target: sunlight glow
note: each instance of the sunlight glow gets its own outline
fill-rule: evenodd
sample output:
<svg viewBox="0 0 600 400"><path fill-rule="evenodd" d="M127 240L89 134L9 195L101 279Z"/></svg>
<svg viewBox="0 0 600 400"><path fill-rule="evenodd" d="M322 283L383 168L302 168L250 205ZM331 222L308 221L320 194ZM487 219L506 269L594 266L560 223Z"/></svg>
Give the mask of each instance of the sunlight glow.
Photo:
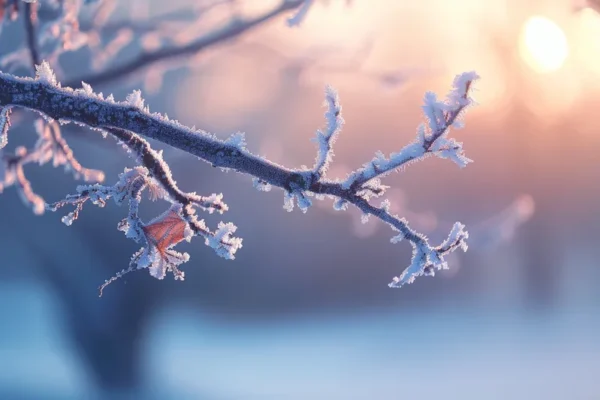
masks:
<svg viewBox="0 0 600 400"><path fill-rule="evenodd" d="M600 15L595 11L589 8L586 8L579 12L576 19L572 53L577 59L578 63L584 67L586 71L594 72L594 81L597 82L597 78L600 73L600 42L598 39L600 36Z"/></svg>
<svg viewBox="0 0 600 400"><path fill-rule="evenodd" d="M520 48L521 56L528 65L537 72L544 73L555 71L562 67L569 53L569 48L566 36L563 30L555 23L551 20L547 18L539 16L534 16L527 20L521 33L520 44Z"/></svg>

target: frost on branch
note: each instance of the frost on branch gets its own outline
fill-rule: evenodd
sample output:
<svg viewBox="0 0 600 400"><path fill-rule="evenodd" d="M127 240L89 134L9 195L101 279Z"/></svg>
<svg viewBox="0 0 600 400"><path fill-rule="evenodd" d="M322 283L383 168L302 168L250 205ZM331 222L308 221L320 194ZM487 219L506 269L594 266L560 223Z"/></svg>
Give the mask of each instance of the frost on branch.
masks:
<svg viewBox="0 0 600 400"><path fill-rule="evenodd" d="M242 247L242 239L231 236L238 229L232 224L220 224L215 232L211 232L203 220L198 220L196 216L196 207L211 213L215 211L222 213L229 209L222 199L222 194L213 194L207 197L200 196L195 193L185 193L180 190L173 179L170 169L163 159L161 153L152 149L147 141L133 133L113 128L108 131L143 165L126 171L120 175L120 181L113 186L94 185L77 187L78 194L68 196L63 200L47 206L52 212L66 205L73 205L76 209L63 217L63 223L70 225L77 219L84 204L88 200L102 208L111 197L118 206L127 201L129 205L129 214L117 227L129 238L144 246L132 258L129 267L105 282L100 288L100 296L106 286L122 276L132 271L147 268L152 276L158 279L163 279L167 272L172 272L176 280L184 280L184 273L177 267L190 259L188 253L180 253L172 249L175 245L184 240L190 241L193 236L204 236L206 245L211 246L220 257L233 260L237 250ZM173 204L168 210L148 223L144 223L139 217L138 212L142 192L147 189L150 200L163 199ZM135 92L127 98L128 103L137 107L144 107L140 92Z"/></svg>
<svg viewBox="0 0 600 400"><path fill-rule="evenodd" d="M464 109L471 104L472 100L469 96L469 90L473 81L480 77L474 72L469 72L457 76L454 81L452 90L443 102L438 101L434 93L428 92L425 96L423 108L428 124L421 124L418 128L416 140L396 153L391 153L389 157L380 152L376 154L375 158L358 170L352 173L344 183L345 188L363 186L368 182L378 177L384 176L412 162L417 161L429 155L433 155L443 158L451 159L460 167L466 166L471 160L465 157L461 143L447 136L451 127L461 128L460 116Z"/></svg>
<svg viewBox="0 0 600 400"><path fill-rule="evenodd" d="M420 245L415 242L411 242L413 249L412 261L409 267L404 270L400 276L394 277L389 286L393 288L397 288L407 283L413 283L418 276L435 276L435 270L448 269L448 265L444 259L443 255L459 248L466 252L468 247L466 241L469 237L468 232L464 231L465 226L457 221L454 225L447 239L439 246L434 248L425 243ZM397 243L403 238L401 234L391 239L392 243Z"/></svg>
<svg viewBox="0 0 600 400"><path fill-rule="evenodd" d="M318 151L314 169L315 174L319 177L326 172L329 165L333 158L333 152L332 147L343 125L344 121L341 115L342 108L339 102L339 98L337 92L330 86L326 86L325 101L327 108L325 115L327 123L325 131L317 130L315 139L312 139L318 144Z"/></svg>
<svg viewBox="0 0 600 400"><path fill-rule="evenodd" d="M118 229L125 233L126 237L142 244L142 248L133 255L129 267L121 271L104 283L100 288L100 296L106 286L127 273L137 270L147 268L152 276L158 279L163 279L167 272L172 272L175 279L184 280L184 274L177 266L189 260L189 255L172 250L174 246L184 240L190 241L193 236L205 237L205 243L214 249L218 255L227 259L234 259L234 254L242 245L242 240L232 236L237 228L231 224L219 224L218 229L212 233L202 220L197 220L194 206L208 207L208 199L197 203L198 198L192 195L185 205L172 200L172 206L161 215L146 224L141 220L138 213L143 191L148 189L148 197L153 200L160 198L169 199L168 190L164 190L160 181L153 178L147 168L139 166L132 169L127 169L119 176L119 180L113 187L98 184L78 187L77 194L67 196L65 199L47 206L49 210L54 211L71 204L75 209L62 218L63 223L70 225L78 218L84 204L88 201L103 208L111 197L118 206L127 202L129 209L128 215L118 224ZM212 196L216 207L224 209L219 196Z"/></svg>
<svg viewBox="0 0 600 400"><path fill-rule="evenodd" d="M26 177L23 169L24 165L32 163L43 165L51 161L54 167L64 166L65 171L70 171L76 179L82 179L87 182L100 182L104 180L104 172L86 168L78 162L69 146L62 136L59 125L53 121L49 122L39 119L33 124L38 135L38 139L31 150L21 146L16 148L15 154L4 154L2 158L4 165L4 176L0 178L0 193L11 185L16 187L24 203L31 206L36 214L42 214L45 208L43 198L36 194L33 190L30 183ZM8 142L7 132L9 127L8 114L4 115L5 110L9 110L9 106L4 108L0 115L0 125L4 120L4 125L0 142L0 148Z"/></svg>
<svg viewBox="0 0 600 400"><path fill-rule="evenodd" d="M228 210L219 193L205 197L180 191L161 152L153 150L145 136L177 148L208 162L213 166L250 175L256 188L265 191L275 186L284 190L284 207L290 211L297 205L305 213L310 206L313 198L319 201L327 197L334 200L334 209L345 210L352 204L366 216L371 215L389 225L396 233L391 242L409 241L413 247L412 263L389 286L396 287L412 282L420 275L432 276L436 270L446 268L445 255L459 248L466 250L467 233L462 224L456 223L447 239L439 246L429 245L428 238L412 229L406 220L390 212L389 202L383 199L377 207L370 201L384 196L388 188L380 180L391 172L430 155L451 159L461 167L468 163L460 143L448 136L451 128L458 126L463 111L472 103L470 88L478 76L474 73L464 73L455 79L453 89L444 102L427 93L423 110L428 123L419 127L415 141L388 157L377 151L375 158L350 174L343 182L326 178L327 167L332 160L332 147L343 123L339 99L331 88L326 89L326 130L317 132L316 140L319 145L314 168L289 169L249 152L242 134L235 134L226 140L220 140L208 132L186 127L160 113L150 113L139 91L132 93L125 102L116 102L112 97L94 93L89 85L77 90L63 87L56 81L48 65L38 67L38 79L16 77L0 72L0 107L22 107L34 110L45 116L49 122L39 122L37 131L40 137L32 159L45 161L55 158L85 178L88 174L78 167L62 144L55 120L85 125L115 137L140 165L124 172L115 186L91 185L78 187L77 193L46 207L52 211L70 204L75 209L62 220L70 225L78 216L87 200L102 207L110 197L119 204L128 202L129 212L118 228L143 247L133 257L130 266L105 283L109 284L126 273L140 269L148 269L153 276L162 279L170 270L178 280L184 278L179 266L188 260L187 255L176 252L173 247L183 240L200 235L222 258L233 259L243 240L235 237L236 227L229 223L220 223L213 232L196 215L196 209L221 213ZM39 211L42 200L36 199L22 172L22 166L31 153L21 147L15 156L5 158L8 167L3 185L18 183L23 196ZM147 223L139 219L138 210L142 192L147 189L150 199L165 199L171 206L164 214ZM39 101L51 97L54 101Z"/></svg>
<svg viewBox="0 0 600 400"><path fill-rule="evenodd" d="M36 79L42 82L46 83L50 85L57 85L56 77L54 72L47 61L43 61L40 65L36 66Z"/></svg>
<svg viewBox="0 0 600 400"><path fill-rule="evenodd" d="M333 205L336 210L345 210L350 202L362 210L364 220L370 215L374 215L391 226L398 234L391 239L392 244L407 239L413 247L412 263L388 285L392 287L399 287L407 283L412 283L419 276L434 276L436 270L449 268L444 259L445 255L459 248L466 252L468 235L463 224L455 223L447 239L437 247L431 246L425 236L412 230L406 220L390 213L389 200L384 200L378 208L368 203L371 199L383 196L389 187L382 184L380 180L391 172L430 155L451 159L460 167L464 167L471 161L464 156L462 144L447 136L451 127L460 127L460 117L464 109L472 103L469 93L473 81L479 78L475 72L460 74L455 78L452 89L443 102L438 100L434 93L426 93L424 101L423 110L428 123L418 127L416 140L388 158L381 152L377 152L375 158L361 168L349 174L348 178L340 184L343 194L338 196ZM322 182L328 166L332 159L332 146L343 124L338 96L329 86L326 91L326 102L328 109L326 114L327 128L325 132L317 131L317 141L319 145L316 163L311 175L300 173L297 182L313 182L313 184L297 185L286 192L284 206L289 211L293 210L295 197L304 212L311 202L306 196L312 194L306 188Z"/></svg>
<svg viewBox="0 0 600 400"><path fill-rule="evenodd" d="M480 77L475 72L469 72L457 76L454 81L453 88L444 102L438 101L434 93L426 93L423 108L428 124L419 126L416 140L388 158L379 151L373 160L360 169L349 174L348 178L341 185L346 189L357 194L367 201L372 197L380 197L388 187L381 185L380 178L412 162L418 161L429 155L434 155L452 160L460 167L464 167L471 161L463 155L462 143L447 137L451 127L461 127L459 119L464 109L473 102L469 95L472 82ZM413 247L413 254L410 266L390 283L389 287L400 287L407 283L411 283L419 276L435 276L435 270L448 268L443 256L459 248L466 252L468 234L461 223L456 222L447 239L440 246L432 247L425 236L417 233L410 229L406 220L390 215L388 208L384 204L373 214L380 213L379 218L389 223L399 234L390 239L392 243L397 243L404 239L408 239ZM339 200L334 207L340 208Z"/></svg>

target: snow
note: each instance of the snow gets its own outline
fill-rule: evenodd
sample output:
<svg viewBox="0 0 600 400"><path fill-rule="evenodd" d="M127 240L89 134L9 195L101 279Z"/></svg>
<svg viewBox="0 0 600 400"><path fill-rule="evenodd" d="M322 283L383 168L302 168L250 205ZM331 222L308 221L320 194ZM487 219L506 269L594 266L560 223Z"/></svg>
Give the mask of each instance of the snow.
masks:
<svg viewBox="0 0 600 400"><path fill-rule="evenodd" d="M141 90L134 90L133 92L126 97L126 102L127 104L145 111L150 112L146 109L144 109L144 101L142 97Z"/></svg>
<svg viewBox="0 0 600 400"><path fill-rule="evenodd" d="M57 85L56 77L50 65L47 61L43 61L40 65L36 66L36 79L42 82L53 86Z"/></svg>

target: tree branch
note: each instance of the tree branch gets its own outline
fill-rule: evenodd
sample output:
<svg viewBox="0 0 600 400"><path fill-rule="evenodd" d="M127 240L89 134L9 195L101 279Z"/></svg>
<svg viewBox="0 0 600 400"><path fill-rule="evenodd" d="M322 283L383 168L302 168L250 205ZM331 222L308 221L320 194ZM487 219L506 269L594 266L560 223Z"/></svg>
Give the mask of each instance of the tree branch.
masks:
<svg viewBox="0 0 600 400"><path fill-rule="evenodd" d="M162 248L147 238L151 225L140 222L136 216L141 190L158 182L177 207L161 217L177 227L182 220L222 256L229 259L241 245L241 240L228 236L235 231L234 225L222 224L216 232L209 231L202 221L197 221L191 209L191 203L205 207L221 207L221 212L227 208L220 203L219 195L203 198L183 193L176 187L160 154L152 149L140 136L151 138L196 156L216 167L233 170L254 177L255 185L263 191L275 185L285 191L285 208L292 211L295 199L303 212L312 204L308 197L315 196L318 200L328 196L336 200L334 207L343 211L350 203L368 215L372 215L391 226L399 234L390 240L394 243L406 239L413 245L412 264L390 283L390 287L399 287L406 283L412 283L417 276L434 274L435 270L448 268L443 256L459 247L466 251L468 234L461 223L455 223L447 239L440 246L431 246L425 236L413 230L406 220L389 212L389 202L384 201L379 208L368 201L384 194L386 187L380 184L379 177L399 168L409 161L415 161L429 154L451 159L463 167L469 160L464 157L461 144L446 137L450 127L456 125L458 116L472 101L468 95L473 81L479 77L474 73L465 73L455 78L454 87L445 102L438 102L432 94L426 94L424 108L429 123L420 127L415 141L386 160L380 155L372 162L351 174L345 182L334 181L324 178L331 155L331 147L343 121L336 93L331 88L327 89L327 128L325 133L319 131L317 138L320 145L315 169L290 169L257 156L246 150L243 135L237 134L224 141L204 131L186 127L158 113L150 113L138 91L134 91L125 102L115 102L112 95L105 99L102 94L95 94L90 85L84 84L82 89L63 88L57 81L48 64L44 63L37 67L36 79L16 77L0 72L0 106L28 108L59 122L73 122L112 133L134 152L145 168L141 170L126 170L119 183L111 187L96 185L78 188L79 195L69 196L64 202L77 205L77 213L86 199L101 203L108 197L118 197L117 203L130 198L130 219L123 229L129 237L153 244L151 255L155 260L159 251L169 262L172 253L165 253L184 236L178 236ZM177 253L176 262L163 266L151 265L151 274L161 278L168 269L180 276L176 266L185 261L183 255ZM135 259L139 269L148 268L149 262ZM162 273L152 272L153 267Z"/></svg>
<svg viewBox="0 0 600 400"><path fill-rule="evenodd" d="M37 41L36 29L35 24L37 20L37 3L25 3L24 12L24 19L27 42L28 49L30 54L31 62L32 69L35 70L35 66L40 64L41 60L40 59Z"/></svg>
<svg viewBox="0 0 600 400"><path fill-rule="evenodd" d="M126 77L157 62L193 55L209 47L229 41L269 20L274 18L285 12L293 10L302 4L304 0L282 0L279 5L264 13L254 18L240 19L234 19L228 24L197 39L189 44L179 47L173 47L159 50L152 52L142 53L134 59L127 63L98 73L71 80L66 82L64 86L71 87L79 87L82 81L95 86L118 80Z"/></svg>

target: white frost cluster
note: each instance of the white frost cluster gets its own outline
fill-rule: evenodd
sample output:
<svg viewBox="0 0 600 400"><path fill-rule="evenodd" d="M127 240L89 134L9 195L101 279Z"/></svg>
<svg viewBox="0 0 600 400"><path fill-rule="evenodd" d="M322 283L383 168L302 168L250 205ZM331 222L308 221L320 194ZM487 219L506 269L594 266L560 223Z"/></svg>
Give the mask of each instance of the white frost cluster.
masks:
<svg viewBox="0 0 600 400"><path fill-rule="evenodd" d="M57 85L57 81L54 72L47 61L43 61L41 64L36 66L36 79L42 82L55 86Z"/></svg>
<svg viewBox="0 0 600 400"><path fill-rule="evenodd" d="M126 103L134 107L144 111L149 112L149 110L144 108L144 100L142 97L141 90L134 90L133 92L126 97Z"/></svg>
<svg viewBox="0 0 600 400"><path fill-rule="evenodd" d="M312 201L308 198L309 192L294 191L296 192L285 192L284 197L284 203L283 207L286 211L290 212L294 211L293 210L296 203L298 207L303 213L306 213L308 209L312 204Z"/></svg>
<svg viewBox="0 0 600 400"><path fill-rule="evenodd" d="M245 138L245 134L242 132L236 132L236 133L230 136L224 143L227 145L235 147L240 150L245 150L246 144Z"/></svg>
<svg viewBox="0 0 600 400"><path fill-rule="evenodd" d="M237 229L235 225L231 223L227 223L219 222L217 229L214 234L205 238L206 244L215 250L218 255L226 259L234 259L236 251L242 247L242 239L233 236ZM227 243L229 246L223 246L222 243Z"/></svg>
<svg viewBox="0 0 600 400"><path fill-rule="evenodd" d="M466 241L468 238L468 232L464 230L465 226L457 221L454 225L448 237L439 247L432 247L425 241L421 243L411 242L413 249L413 253L411 263L398 277L394 277L388 287L398 288L406 284L413 283L418 276L435 276L435 270L449 269L443 255L441 255L458 248L466 251L468 247ZM396 244L401 238L401 234L391 240Z"/></svg>
<svg viewBox="0 0 600 400"><path fill-rule="evenodd" d="M272 189L272 185L269 183L258 178L253 178L253 187L260 191L267 192L268 192Z"/></svg>
<svg viewBox="0 0 600 400"><path fill-rule="evenodd" d="M101 292L106 286L127 273L141 269L148 269L151 275L158 279L163 279L167 272L172 272L177 280L184 280L184 273L178 269L179 265L189 260L189 254L176 252L173 247L184 240L190 241L193 236L203 236L207 245L213 248L218 255L227 259L233 259L237 250L242 247L242 239L233 236L237 227L230 223L219 223L217 230L211 233L204 221L196 218L194 206L207 207L210 201L224 211L225 207L220 207L222 196L215 194L206 198L202 198L192 193L189 197L190 201L185 206L170 198L167 188L159 188L162 184L152 177L145 167L139 166L132 169L127 169L119 176L119 180L113 187L98 184L78 186L76 195L69 195L63 200L46 207L53 212L66 205L73 205L76 209L63 217L63 223L70 225L77 219L85 202L90 201L94 204L103 207L109 199L113 199L118 206L126 202L130 205L128 215L119 224L118 229L125 233L126 237L144 246L133 255L129 268L121 271L101 286ZM139 218L139 206L142 198L141 193L148 188L150 198L155 199L157 194L162 194L163 198L172 202L171 207L161 215L146 223Z"/></svg>

